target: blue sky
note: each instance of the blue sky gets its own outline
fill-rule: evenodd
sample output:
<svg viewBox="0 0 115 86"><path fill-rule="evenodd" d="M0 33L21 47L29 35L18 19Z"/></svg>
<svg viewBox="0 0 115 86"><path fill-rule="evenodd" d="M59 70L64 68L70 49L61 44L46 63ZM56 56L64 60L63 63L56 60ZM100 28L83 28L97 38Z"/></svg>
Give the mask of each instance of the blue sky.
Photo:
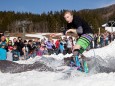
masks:
<svg viewBox="0 0 115 86"><path fill-rule="evenodd" d="M47 13L49 11L60 11L62 9L75 10L79 11L77 10L88 9L93 9L107 6L113 4L115 4L115 0L1 0L0 5L0 11L13 11L18 12L16 11L21 12L30 12L38 14L45 12Z"/></svg>

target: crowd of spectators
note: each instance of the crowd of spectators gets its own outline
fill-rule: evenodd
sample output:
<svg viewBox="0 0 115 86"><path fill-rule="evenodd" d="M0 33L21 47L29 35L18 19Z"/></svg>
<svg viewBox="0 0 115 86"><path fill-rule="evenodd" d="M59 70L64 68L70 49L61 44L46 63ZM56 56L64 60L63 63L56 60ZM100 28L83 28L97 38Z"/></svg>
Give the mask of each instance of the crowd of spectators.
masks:
<svg viewBox="0 0 115 86"><path fill-rule="evenodd" d="M63 36L65 37L60 37L54 41L55 40L51 38L53 37L49 37L48 39L43 38L45 39L35 38L36 39L25 40L23 42L21 37L14 38L13 40L8 39L10 38L9 37L5 37L4 35L1 35L0 40L0 60L7 60L12 61L25 60L31 58L29 57L34 58L36 56L49 55L54 54L58 55L60 53L64 54L64 55L68 53L68 54L72 53L73 46L74 46L77 40L77 39L74 38L70 36L71 37ZM113 33L109 33L105 32L107 33L95 34L94 35L94 39L91 44L90 46L91 50L93 48L98 48L106 46L115 39L115 34Z"/></svg>

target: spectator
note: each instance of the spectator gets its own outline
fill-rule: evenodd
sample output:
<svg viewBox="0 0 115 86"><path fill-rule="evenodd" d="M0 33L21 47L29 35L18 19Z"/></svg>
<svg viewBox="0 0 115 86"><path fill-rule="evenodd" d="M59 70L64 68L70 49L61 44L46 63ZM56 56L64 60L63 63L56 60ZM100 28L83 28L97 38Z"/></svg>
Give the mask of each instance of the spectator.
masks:
<svg viewBox="0 0 115 86"><path fill-rule="evenodd" d="M68 54L72 53L73 44L73 40L72 37L69 37L68 41L67 42L67 53L70 53Z"/></svg>
<svg viewBox="0 0 115 86"><path fill-rule="evenodd" d="M63 54L64 48L64 46L62 42L60 42L60 44L59 48L61 53Z"/></svg>
<svg viewBox="0 0 115 86"><path fill-rule="evenodd" d="M37 54L38 56L42 56L42 51L40 50L41 46L41 44L39 44L37 50Z"/></svg>
<svg viewBox="0 0 115 86"><path fill-rule="evenodd" d="M13 40L13 44L11 45L17 45L18 47L18 41L15 37Z"/></svg>
<svg viewBox="0 0 115 86"><path fill-rule="evenodd" d="M47 46L44 46L43 55L48 55L48 51L46 47Z"/></svg>
<svg viewBox="0 0 115 86"><path fill-rule="evenodd" d="M12 46L8 46L7 59L7 60L12 61L13 61L13 56L12 52L13 48Z"/></svg>
<svg viewBox="0 0 115 86"><path fill-rule="evenodd" d="M59 52L60 40L56 40L55 45L56 51L56 55L60 53Z"/></svg>
<svg viewBox="0 0 115 86"><path fill-rule="evenodd" d="M64 37L61 42L63 43L64 49L63 53L64 55L67 54L67 49L68 51L67 44L67 40L68 42L67 37Z"/></svg>
<svg viewBox="0 0 115 86"><path fill-rule="evenodd" d="M94 48L97 48L97 41L98 37L96 33L94 36Z"/></svg>
<svg viewBox="0 0 115 86"><path fill-rule="evenodd" d="M5 48L5 47L4 43L2 46L1 44L0 53L0 60L6 60L7 56L7 52Z"/></svg>
<svg viewBox="0 0 115 86"><path fill-rule="evenodd" d="M18 37L17 49L19 50L21 56L25 55L24 54L22 50L22 49L24 46L24 44L21 37Z"/></svg>
<svg viewBox="0 0 115 86"><path fill-rule="evenodd" d="M39 45L39 49L37 53L38 56L47 55L48 53L48 51L46 47L42 41L41 45Z"/></svg>
<svg viewBox="0 0 115 86"><path fill-rule="evenodd" d="M109 40L108 36L106 36L105 41L105 46L108 45Z"/></svg>
<svg viewBox="0 0 115 86"><path fill-rule="evenodd" d="M1 39L0 44L0 48L3 44L4 45L6 49L7 42L6 44L5 36L2 36Z"/></svg>
<svg viewBox="0 0 115 86"><path fill-rule="evenodd" d="M48 52L50 55L53 54L53 46L52 48L53 44L52 39L50 36L47 42L46 41L46 46L48 50Z"/></svg>
<svg viewBox="0 0 115 86"><path fill-rule="evenodd" d="M23 46L22 50L24 54L24 59L30 58L27 56L29 55L29 51L28 44L26 40L24 40L24 48Z"/></svg>
<svg viewBox="0 0 115 86"><path fill-rule="evenodd" d="M39 45L40 45L40 38L37 38L33 41L35 41L36 46Z"/></svg>
<svg viewBox="0 0 115 86"><path fill-rule="evenodd" d="M108 33L108 40L110 44L112 40L111 36L111 33Z"/></svg>
<svg viewBox="0 0 115 86"><path fill-rule="evenodd" d="M101 35L100 40L100 47L104 47L104 37L105 36Z"/></svg>
<svg viewBox="0 0 115 86"><path fill-rule="evenodd" d="M8 47L10 47L11 45L11 48L13 44L11 40L9 40L7 46L6 50L8 51Z"/></svg>
<svg viewBox="0 0 115 86"><path fill-rule="evenodd" d="M18 61L20 56L20 52L18 50L16 44L15 46L14 44L12 53L13 55L13 61Z"/></svg>
<svg viewBox="0 0 115 86"><path fill-rule="evenodd" d="M30 59L30 57L35 57L35 53L33 52L35 52L35 48L37 47L33 46L33 41L31 40L29 40L27 45L28 49L28 54Z"/></svg>

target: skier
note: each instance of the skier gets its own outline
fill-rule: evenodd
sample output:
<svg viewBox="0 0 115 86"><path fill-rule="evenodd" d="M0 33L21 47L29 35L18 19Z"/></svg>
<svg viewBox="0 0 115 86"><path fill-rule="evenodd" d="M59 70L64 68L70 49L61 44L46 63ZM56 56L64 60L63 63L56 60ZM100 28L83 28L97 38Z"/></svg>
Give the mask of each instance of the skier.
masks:
<svg viewBox="0 0 115 86"><path fill-rule="evenodd" d="M74 16L72 12L71 11L67 11L64 13L64 17L67 23L67 28L65 32L65 34L72 33L72 34L76 34L77 37L77 34L79 38L77 39L77 43L74 45L73 50L73 55L72 59L70 58L72 63L76 64L74 65L78 67L78 70L85 71L83 72L88 72L88 68L86 67L87 65L85 61L83 65L82 66L79 60L79 54L81 54L88 48L90 44L93 39L93 32L89 25L84 20L77 16Z"/></svg>

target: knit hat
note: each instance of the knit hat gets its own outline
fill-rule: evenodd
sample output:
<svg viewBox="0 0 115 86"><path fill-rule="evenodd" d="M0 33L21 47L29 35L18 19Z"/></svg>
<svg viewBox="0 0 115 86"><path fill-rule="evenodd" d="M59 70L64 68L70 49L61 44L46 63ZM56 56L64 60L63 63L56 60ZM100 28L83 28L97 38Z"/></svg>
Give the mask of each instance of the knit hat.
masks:
<svg viewBox="0 0 115 86"><path fill-rule="evenodd" d="M13 47L12 46L8 46L8 50L13 50Z"/></svg>

